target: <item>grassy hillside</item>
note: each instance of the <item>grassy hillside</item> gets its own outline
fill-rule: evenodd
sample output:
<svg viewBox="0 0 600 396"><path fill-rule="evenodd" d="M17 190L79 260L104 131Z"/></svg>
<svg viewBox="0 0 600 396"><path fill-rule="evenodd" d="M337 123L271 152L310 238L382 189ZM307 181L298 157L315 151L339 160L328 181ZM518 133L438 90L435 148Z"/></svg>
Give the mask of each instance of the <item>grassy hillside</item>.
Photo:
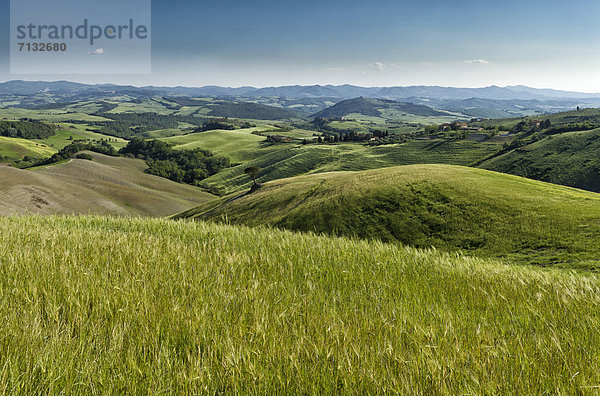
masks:
<svg viewBox="0 0 600 396"><path fill-rule="evenodd" d="M40 142L53 148L59 150L70 144L75 140L79 140L96 141L105 140L117 149L123 147L127 144L126 140L119 138L105 135L95 132L90 131L88 125L77 124L61 123L60 125L63 129L59 129L55 135L45 139L36 140L36 142Z"/></svg>
<svg viewBox="0 0 600 396"><path fill-rule="evenodd" d="M581 123L585 122L590 123L600 124L600 109L591 108L589 109L582 109L578 111L571 111L552 114L547 114L535 116L514 118L493 120L485 120L485 123L491 125L501 125L512 126L523 120L527 121L530 120L549 120L553 126L560 126L575 123Z"/></svg>
<svg viewBox="0 0 600 396"><path fill-rule="evenodd" d="M174 145L175 149L191 150L197 148L208 150L220 156L225 156L231 159L232 163L239 163L249 161L257 158L263 155L278 149L275 145L266 144L264 136L253 134L253 132L260 132L271 129L270 127L257 127L235 130L215 130L159 139Z"/></svg>
<svg viewBox="0 0 600 396"><path fill-rule="evenodd" d="M427 117L432 116L447 116L448 114L444 112L439 112L428 106L420 105L404 102L398 102L390 100L363 98L359 98L351 99L342 101L313 115L313 117L330 118L334 118L343 117L354 113L361 114L366 116L381 117L385 111L394 110L398 112Z"/></svg>
<svg viewBox="0 0 600 396"><path fill-rule="evenodd" d="M466 257L381 244L274 231L152 219L115 219L92 217L13 217L0 219L0 257L2 276L0 280L0 351L2 391L10 394L229 393L252 394L362 394L385 393L416 394L586 394L600 384L600 289L598 276L500 265Z"/></svg>
<svg viewBox="0 0 600 396"><path fill-rule="evenodd" d="M264 182L311 173L318 173L334 171L362 170L401 165L424 163L443 163L461 165L470 165L498 151L498 145L467 141L445 140L416 140L405 143L380 146L369 146L358 144L299 145L293 144L261 145L258 151L255 144L245 147L241 145L234 150L254 152L261 155L241 165L226 169L215 175L206 179L205 183L226 192L233 192L250 187L251 181L244 173L244 169L249 166L256 166L260 168L259 181Z"/></svg>
<svg viewBox="0 0 600 396"><path fill-rule="evenodd" d="M43 167L35 170L22 170L9 167L0 167L0 215L23 213L58 214L99 214L153 216L166 216L191 208L214 198L200 189L144 173L146 166L145 161L122 158L115 158L89 152L94 161L74 159L66 163Z"/></svg>
<svg viewBox="0 0 600 396"><path fill-rule="evenodd" d="M217 117L242 118L264 120L279 120L286 119L297 118L301 115L293 110L276 107L253 103L237 102L221 102L221 101L211 106L209 114L207 115Z"/></svg>
<svg viewBox="0 0 600 396"><path fill-rule="evenodd" d="M511 151L507 153L484 162L481 166L483 168L563 185L575 187L592 191L600 192L600 128L590 131L565 133L548 137L540 141Z"/></svg>
<svg viewBox="0 0 600 396"><path fill-rule="evenodd" d="M359 172L328 173L280 180L265 184L263 188L252 194L237 193L180 214L179 218L225 221L252 226L267 225L295 230L378 239L421 247L433 246L447 250L462 250L488 257L503 257L513 261L540 265L600 269L600 247L596 242L600 236L600 195L516 177L477 169L443 165L418 165Z"/></svg>
<svg viewBox="0 0 600 396"><path fill-rule="evenodd" d="M25 118L50 122L68 122L72 120L87 121L110 121L110 120L102 117L79 112L70 112L66 109L62 108L56 109L50 109L38 110L15 108L2 108L0 111L0 118L10 120Z"/></svg>
<svg viewBox="0 0 600 396"><path fill-rule="evenodd" d="M24 156L39 157L48 157L54 154L57 150L43 143L25 139L0 136L0 157L1 155L0 163L7 163L22 159Z"/></svg>

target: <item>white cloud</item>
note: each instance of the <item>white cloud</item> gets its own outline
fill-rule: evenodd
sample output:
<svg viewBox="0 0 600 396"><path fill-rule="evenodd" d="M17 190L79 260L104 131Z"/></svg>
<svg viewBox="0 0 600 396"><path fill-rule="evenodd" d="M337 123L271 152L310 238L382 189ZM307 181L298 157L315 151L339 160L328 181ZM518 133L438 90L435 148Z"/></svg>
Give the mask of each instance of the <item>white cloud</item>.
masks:
<svg viewBox="0 0 600 396"><path fill-rule="evenodd" d="M371 67L375 69L380 71L391 68L398 68L402 65L400 64L385 64L381 62L378 61L374 63L369 65Z"/></svg>
<svg viewBox="0 0 600 396"><path fill-rule="evenodd" d="M344 71L344 69L339 67L330 67L325 69L327 71L335 72L336 71Z"/></svg>
<svg viewBox="0 0 600 396"><path fill-rule="evenodd" d="M465 60L464 62L468 64L489 64L490 62L490 61L483 59L477 59L473 60Z"/></svg>
<svg viewBox="0 0 600 396"><path fill-rule="evenodd" d="M104 52L103 48L99 48L93 51L89 51L88 54L89 55L100 55L104 54Z"/></svg>

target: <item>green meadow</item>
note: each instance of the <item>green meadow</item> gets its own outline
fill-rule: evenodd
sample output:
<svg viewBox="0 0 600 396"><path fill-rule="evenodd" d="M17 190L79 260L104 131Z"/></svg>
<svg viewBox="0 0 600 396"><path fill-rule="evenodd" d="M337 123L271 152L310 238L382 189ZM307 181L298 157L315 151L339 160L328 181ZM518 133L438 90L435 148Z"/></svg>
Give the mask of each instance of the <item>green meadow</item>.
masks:
<svg viewBox="0 0 600 396"><path fill-rule="evenodd" d="M228 193L250 187L251 181L244 173L244 169L249 166L260 167L259 181L264 182L306 174L336 171L355 171L402 165L425 163L440 163L466 166L489 156L498 150L498 145L466 141L440 140L416 140L405 143L377 146L369 146L361 144L312 144L304 145L292 143L261 145L258 151L255 145L248 146L249 153L256 153L257 157L237 166L224 170L204 180L206 184ZM235 150L246 150L241 142Z"/></svg>
<svg viewBox="0 0 600 396"><path fill-rule="evenodd" d="M590 394L600 386L600 293L597 275L565 271L519 267L452 254L379 243L255 228L155 219L87 217L13 217L0 219L0 296L0 362L0 389L4 394L239 393L248 394L283 393L370 394Z"/></svg>
<svg viewBox="0 0 600 396"><path fill-rule="evenodd" d="M24 156L39 157L48 157L55 153L57 150L49 146L43 142L37 142L30 140L18 138L12 138L0 136L0 156L2 156L1 162L11 162L22 159Z"/></svg>
<svg viewBox="0 0 600 396"><path fill-rule="evenodd" d="M189 134L180 136L170 137L159 139L168 143L172 144L175 149L186 150L190 150L198 148L211 151L218 155L226 156L230 158L233 163L247 162L279 149L274 145L266 144L266 137L255 134L255 132L262 132L272 130L272 127L267 127L261 126L257 127L234 130L214 130Z"/></svg>
<svg viewBox="0 0 600 396"><path fill-rule="evenodd" d="M283 179L267 183L254 193L238 192L214 201L209 201L196 208L180 214L176 218L191 218L254 226L268 226L306 232L313 232L378 240L425 248L433 246L446 251L463 251L476 256L500 258L513 263L596 270L600 269L600 245L594 242L600 239L600 198L598 194L509 175L472 168L444 165L414 165L355 172L329 172Z"/></svg>

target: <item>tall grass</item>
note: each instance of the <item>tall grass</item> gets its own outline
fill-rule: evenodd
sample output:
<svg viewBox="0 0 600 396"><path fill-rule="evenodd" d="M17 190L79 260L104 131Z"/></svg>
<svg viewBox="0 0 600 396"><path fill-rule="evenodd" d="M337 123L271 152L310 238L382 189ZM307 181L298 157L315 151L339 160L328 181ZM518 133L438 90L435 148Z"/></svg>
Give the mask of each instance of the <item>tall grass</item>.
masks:
<svg viewBox="0 0 600 396"><path fill-rule="evenodd" d="M597 275L513 267L461 256L347 239L211 224L148 219L85 217L13 217L0 220L0 394L187 393L330 393L493 394L585 393L600 385L600 293Z"/></svg>
<svg viewBox="0 0 600 396"><path fill-rule="evenodd" d="M192 218L252 226L263 225L298 231L307 231L399 243L422 248L434 247L448 251L461 251L483 258L500 258L510 262L600 271L600 244L596 243L600 238L600 195L593 193L474 168L429 164L385 168L356 172L334 172L302 176L270 182L251 194L241 192L210 201L174 217L179 218Z"/></svg>

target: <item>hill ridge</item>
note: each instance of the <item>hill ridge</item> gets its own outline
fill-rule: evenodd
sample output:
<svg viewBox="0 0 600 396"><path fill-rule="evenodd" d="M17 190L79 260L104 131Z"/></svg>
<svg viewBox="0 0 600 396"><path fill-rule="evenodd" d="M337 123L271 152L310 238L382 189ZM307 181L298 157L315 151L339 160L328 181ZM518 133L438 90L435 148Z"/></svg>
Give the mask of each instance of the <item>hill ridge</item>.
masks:
<svg viewBox="0 0 600 396"><path fill-rule="evenodd" d="M451 251L462 250L486 257L498 257L521 263L573 267L600 268L599 253L590 241L600 237L600 195L571 188L475 168L447 165L410 165L355 172L335 172L306 175L265 183L262 188L252 194L236 193L202 205L197 208L178 214L174 218L189 218L255 226L264 225L287 229L380 240L420 247L434 247Z"/></svg>

